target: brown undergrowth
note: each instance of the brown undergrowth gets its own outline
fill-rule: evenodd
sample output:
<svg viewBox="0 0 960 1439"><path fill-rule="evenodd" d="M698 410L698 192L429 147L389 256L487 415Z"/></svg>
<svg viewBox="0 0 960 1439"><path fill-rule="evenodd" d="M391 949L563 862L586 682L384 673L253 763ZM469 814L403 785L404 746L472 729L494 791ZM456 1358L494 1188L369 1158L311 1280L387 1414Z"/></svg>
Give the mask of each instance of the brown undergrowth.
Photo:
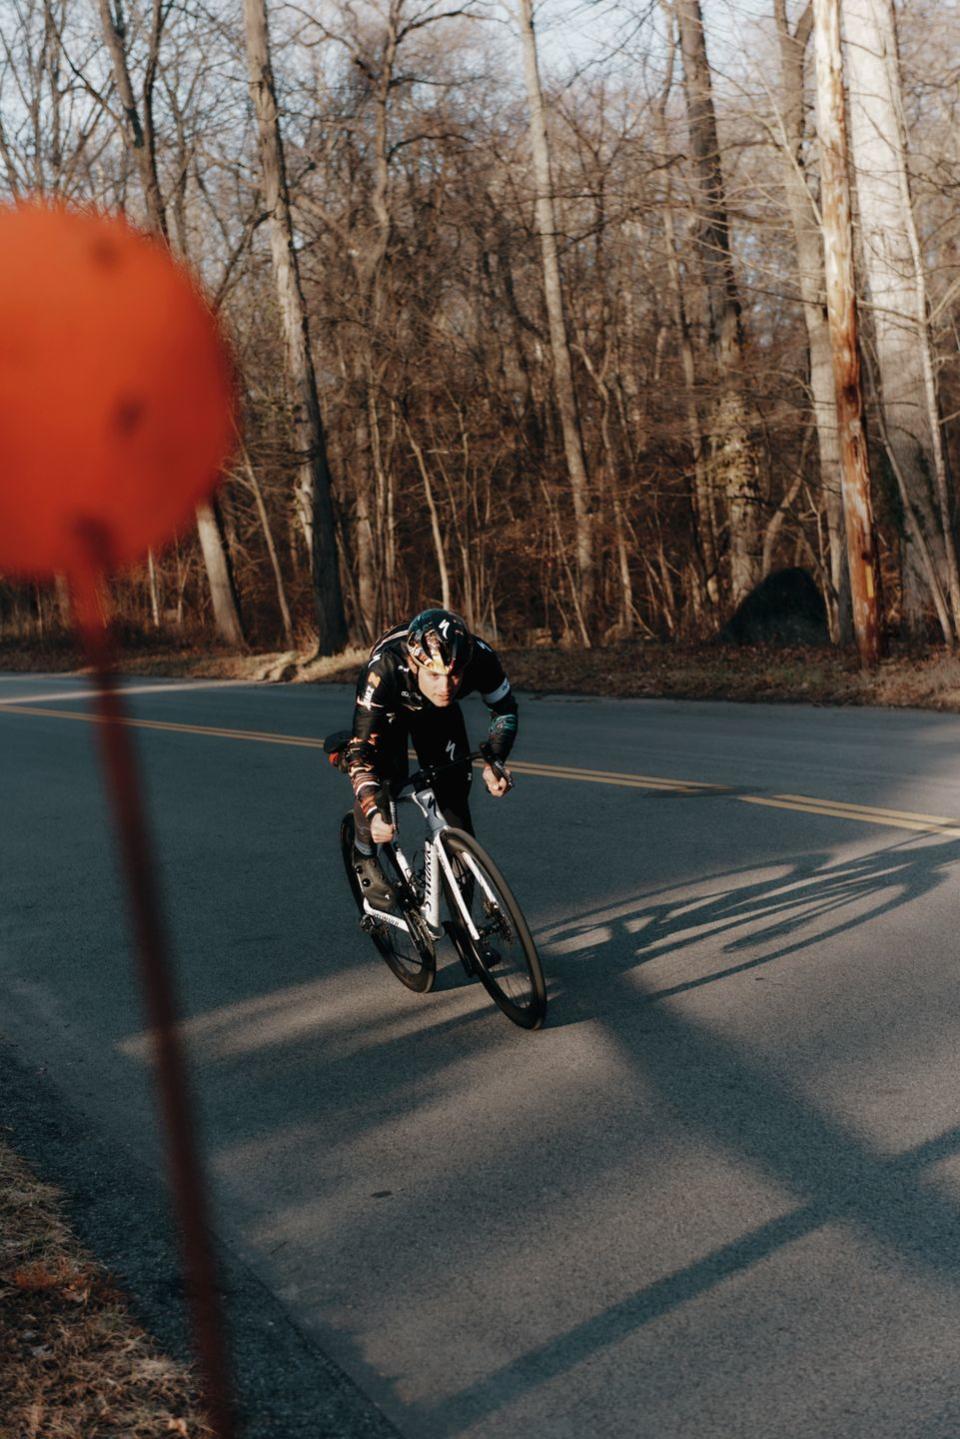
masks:
<svg viewBox="0 0 960 1439"><path fill-rule="evenodd" d="M798 702L960 710L960 658L940 651L924 653L894 652L873 672L862 671L855 654L827 648L776 649L642 644L622 644L601 649L519 648L503 645L500 651L515 688L539 693L724 700L746 702ZM187 646L163 646L154 641L149 646L123 649L118 662L121 672L132 676L204 678L297 683L353 682L367 653L359 648L331 658L316 659L309 650L246 653ZM84 673L83 658L71 643L42 646L0 644L0 671Z"/></svg>
<svg viewBox="0 0 960 1439"><path fill-rule="evenodd" d="M195 1384L188 1370L165 1356L132 1318L122 1297L109 1278L76 1241L63 1219L56 1190L44 1185L0 1138L0 1439L177 1439L211 1439L212 1433L198 1410Z"/></svg>

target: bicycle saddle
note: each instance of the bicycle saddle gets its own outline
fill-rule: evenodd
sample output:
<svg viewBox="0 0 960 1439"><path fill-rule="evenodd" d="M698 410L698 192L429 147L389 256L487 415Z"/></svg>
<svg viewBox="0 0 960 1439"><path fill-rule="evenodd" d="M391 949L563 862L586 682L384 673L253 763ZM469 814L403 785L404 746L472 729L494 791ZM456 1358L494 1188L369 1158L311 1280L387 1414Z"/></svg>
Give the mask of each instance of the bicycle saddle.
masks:
<svg viewBox="0 0 960 1439"><path fill-rule="evenodd" d="M343 769L343 759L345 750L353 736L350 731L345 730L336 732L325 737L323 743L323 751L328 757L330 763L339 769Z"/></svg>

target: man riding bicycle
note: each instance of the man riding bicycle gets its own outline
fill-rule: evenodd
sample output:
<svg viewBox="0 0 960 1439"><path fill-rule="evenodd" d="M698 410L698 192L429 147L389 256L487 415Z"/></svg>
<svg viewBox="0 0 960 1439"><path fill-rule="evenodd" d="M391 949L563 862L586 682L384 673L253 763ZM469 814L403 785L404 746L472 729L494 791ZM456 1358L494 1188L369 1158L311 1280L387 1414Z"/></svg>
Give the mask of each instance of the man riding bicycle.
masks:
<svg viewBox="0 0 960 1439"><path fill-rule="evenodd" d="M500 798L510 789L513 780L503 767L517 734L517 703L497 654L482 640L471 634L462 618L444 609L428 609L386 633L376 644L358 682L352 736L342 758L354 790L355 847L352 861L366 899L374 908L389 908L395 897L380 868L373 846L391 840L395 833L390 806L390 785L403 782L408 773L407 746L410 739L422 766L449 765L464 756L464 765L440 770L433 785L439 807L449 823L473 835L468 795L472 778L466 729L458 699L478 691L492 712L485 755L497 765L486 763L481 774L490 794Z"/></svg>

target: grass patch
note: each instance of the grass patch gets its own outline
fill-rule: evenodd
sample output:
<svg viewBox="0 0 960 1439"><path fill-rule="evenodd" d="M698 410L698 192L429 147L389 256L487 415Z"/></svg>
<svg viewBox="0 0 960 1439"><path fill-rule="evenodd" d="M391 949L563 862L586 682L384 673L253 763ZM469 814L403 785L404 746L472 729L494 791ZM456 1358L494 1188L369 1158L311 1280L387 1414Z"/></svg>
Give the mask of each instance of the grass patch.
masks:
<svg viewBox="0 0 960 1439"><path fill-rule="evenodd" d="M132 1318L124 1299L111 1280L80 1245L64 1220L57 1191L39 1181L27 1165L0 1139L0 1435L5 1439L204 1439L213 1437L198 1407L196 1382L188 1368L169 1359Z"/></svg>

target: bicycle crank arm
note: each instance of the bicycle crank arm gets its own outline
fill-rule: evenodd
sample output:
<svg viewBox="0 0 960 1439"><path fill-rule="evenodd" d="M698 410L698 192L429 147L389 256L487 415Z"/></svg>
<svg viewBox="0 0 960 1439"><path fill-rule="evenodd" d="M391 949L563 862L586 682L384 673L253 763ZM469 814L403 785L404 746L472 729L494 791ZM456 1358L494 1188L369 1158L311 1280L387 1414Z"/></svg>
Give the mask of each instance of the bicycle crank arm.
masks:
<svg viewBox="0 0 960 1439"><path fill-rule="evenodd" d="M363 905L363 912L360 922L361 929L368 933L372 931L377 923L381 922L409 933L409 928L405 920L388 912L375 909L370 906L368 901L364 898Z"/></svg>
<svg viewBox="0 0 960 1439"><path fill-rule="evenodd" d="M379 921L410 934L410 928L405 919L386 912L372 908L365 898L364 903L364 911L360 921L360 927L366 933L371 933ZM421 914L420 919L424 929L432 940L437 941L443 937L444 930L435 928L429 924Z"/></svg>

